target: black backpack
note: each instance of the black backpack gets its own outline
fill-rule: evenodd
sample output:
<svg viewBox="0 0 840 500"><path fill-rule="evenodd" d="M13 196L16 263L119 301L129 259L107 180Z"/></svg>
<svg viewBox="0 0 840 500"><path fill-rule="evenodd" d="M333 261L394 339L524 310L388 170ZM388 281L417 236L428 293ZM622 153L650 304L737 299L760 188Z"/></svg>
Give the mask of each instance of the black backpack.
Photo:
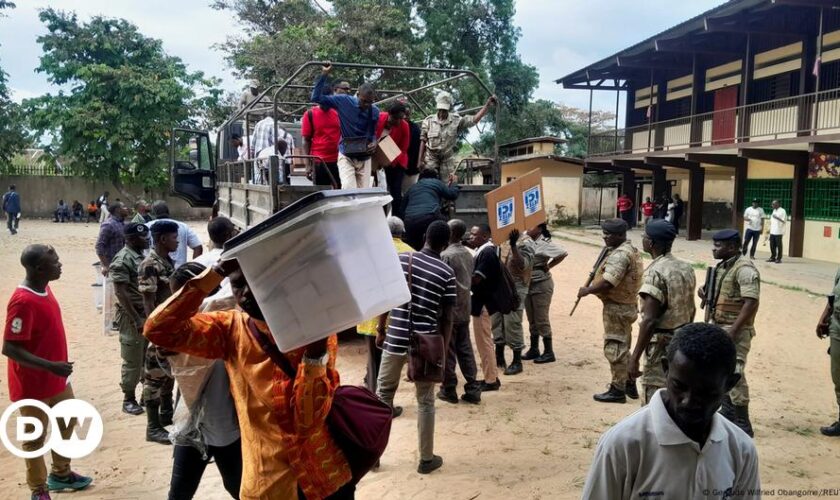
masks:
<svg viewBox="0 0 840 500"><path fill-rule="evenodd" d="M499 283L492 295L492 299L499 313L504 314L508 314L519 309L520 305L520 300L513 277L507 266L502 263L500 258L499 260L501 273Z"/></svg>

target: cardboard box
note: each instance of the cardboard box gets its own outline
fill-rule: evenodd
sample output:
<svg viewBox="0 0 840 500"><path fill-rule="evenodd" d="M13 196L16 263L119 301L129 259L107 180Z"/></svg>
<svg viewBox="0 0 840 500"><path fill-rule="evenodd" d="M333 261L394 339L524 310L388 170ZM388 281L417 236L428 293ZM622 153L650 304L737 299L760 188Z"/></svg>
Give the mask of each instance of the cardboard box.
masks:
<svg viewBox="0 0 840 500"><path fill-rule="evenodd" d="M380 168L390 165L402 152L390 135L379 140L373 158L373 168Z"/></svg>
<svg viewBox="0 0 840 500"><path fill-rule="evenodd" d="M485 197L487 205L488 217L493 239L496 244L500 244L508 239L509 234L515 228L521 233L547 220L543 199L544 189L543 191L541 171L536 169L519 178L488 193Z"/></svg>

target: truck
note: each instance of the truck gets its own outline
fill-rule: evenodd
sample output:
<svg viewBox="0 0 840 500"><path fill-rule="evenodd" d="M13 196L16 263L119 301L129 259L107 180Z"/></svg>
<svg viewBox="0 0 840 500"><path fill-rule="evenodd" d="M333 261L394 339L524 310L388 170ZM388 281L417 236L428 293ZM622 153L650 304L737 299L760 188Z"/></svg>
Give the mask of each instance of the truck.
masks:
<svg viewBox="0 0 840 500"><path fill-rule="evenodd" d="M230 140L235 134L242 138L245 148L250 148L251 134L256 123L269 116L273 118L276 136L280 127L294 137L295 144L301 144L300 123L303 116L312 105L309 101L314 76L326 62L311 61L302 65L282 83L270 85L228 118L216 131L215 142L211 141L210 132L183 128L173 128L170 140L170 192L195 207L212 207L215 214L226 216L241 229L248 229L294 201L319 190L331 189L335 186L314 185L307 177L307 168L325 168L320 158L303 154L300 147L288 152L283 159L275 155L260 159L252 158L241 160ZM379 75L379 81L410 81L415 83L410 89L391 88L377 89L380 106L396 99L405 99L410 106L425 116L436 111L427 103L434 102L434 90L446 85L449 89L458 84L472 85L473 95L493 94L484 82L471 70L331 62L336 72L343 70L356 77ZM463 219L469 225L488 222L484 195L498 186L500 169L497 142L492 157L469 157L460 161L456 169L462 193L453 205L445 208L449 217ZM460 104L459 114L467 114L480 108Z"/></svg>

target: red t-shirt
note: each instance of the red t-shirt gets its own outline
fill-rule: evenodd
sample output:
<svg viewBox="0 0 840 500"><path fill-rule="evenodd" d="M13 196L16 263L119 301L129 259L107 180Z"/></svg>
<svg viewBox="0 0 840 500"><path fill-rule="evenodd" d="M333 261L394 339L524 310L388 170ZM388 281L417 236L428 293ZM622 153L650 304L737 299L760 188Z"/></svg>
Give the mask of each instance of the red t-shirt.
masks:
<svg viewBox="0 0 840 500"><path fill-rule="evenodd" d="M651 202L644 202L641 206L643 213L644 216L647 217L653 216L654 210L654 204Z"/></svg>
<svg viewBox="0 0 840 500"><path fill-rule="evenodd" d="M311 141L310 154L320 158L325 162L330 163L336 162L338 157L338 150L339 142L341 137L339 116L335 109L323 110L319 106L315 106L308 111L303 115L301 126L301 135ZM310 122L310 111L312 115L312 119Z"/></svg>
<svg viewBox="0 0 840 500"><path fill-rule="evenodd" d="M394 141L401 151L401 154L394 160L394 164L401 166L403 168L407 168L408 161L408 157L407 153L410 141L410 129L406 120L401 120L397 127L389 130L389 135ZM380 139L387 122L390 115L386 112L380 112L379 119L376 130L376 137Z"/></svg>
<svg viewBox="0 0 840 500"><path fill-rule="evenodd" d="M632 200L628 197L620 197L617 201L617 207L620 212L624 212L629 210L632 208L633 204Z"/></svg>
<svg viewBox="0 0 840 500"><path fill-rule="evenodd" d="M68 358L66 338L59 304L49 288L43 294L19 285L12 295L7 307L7 316L4 331L4 340L18 342L28 351L34 355L54 362L66 362ZM8 363L9 395L12 402L24 399L44 400L60 393L66 388L66 378L55 375L45 370L25 367L10 359Z"/></svg>

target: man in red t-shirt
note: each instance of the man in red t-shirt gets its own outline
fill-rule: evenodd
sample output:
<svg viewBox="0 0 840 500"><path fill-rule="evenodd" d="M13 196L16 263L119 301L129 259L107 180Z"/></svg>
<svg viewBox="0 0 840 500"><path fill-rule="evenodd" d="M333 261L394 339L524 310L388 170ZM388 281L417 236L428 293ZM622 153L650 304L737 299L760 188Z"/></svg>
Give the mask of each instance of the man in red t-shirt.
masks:
<svg viewBox="0 0 840 500"><path fill-rule="evenodd" d="M304 114L301 123L301 134L303 142L303 151L305 155L311 155L320 158L323 162L310 162L306 175L317 185L332 185L334 189L341 189L341 184L337 164L339 143L341 138L339 115L336 110L327 108L323 104L313 107Z"/></svg>
<svg viewBox="0 0 840 500"><path fill-rule="evenodd" d="M633 206L633 202L627 194L623 193L617 200L617 206L620 216L628 225L629 228L634 226L633 214L632 210Z"/></svg>
<svg viewBox="0 0 840 500"><path fill-rule="evenodd" d="M392 214L402 219L402 188L403 180L408 164L408 152L410 140L410 129L406 118L406 106L400 102L396 102L389 109L387 113L380 113L376 131L376 136L378 140L385 136L390 136L402 152L391 164L384 167L388 190L392 197Z"/></svg>
<svg viewBox="0 0 840 500"><path fill-rule="evenodd" d="M8 381L10 398L13 402L28 399L38 400L51 407L62 401L75 398L68 379L74 368L68 359L66 338L59 305L47 284L61 276L61 264L54 248L47 245L34 244L26 247L21 256L20 262L26 270L26 277L12 295L8 304L2 352L8 359ZM82 489L91 484L92 479L71 471L69 459L52 452L52 471L48 476L43 456L26 459L27 483L31 490L33 500L49 500L49 490ZM50 428L48 416L33 406L20 407L20 415L38 418L42 423L44 431L38 439L21 444L24 451L38 450L44 445L46 430ZM72 426L61 434L68 439L72 433Z"/></svg>
<svg viewBox="0 0 840 500"><path fill-rule="evenodd" d="M645 202L641 204L642 214L643 212L644 222L646 226L653 217L655 208L655 206L652 202L650 197L646 197Z"/></svg>

